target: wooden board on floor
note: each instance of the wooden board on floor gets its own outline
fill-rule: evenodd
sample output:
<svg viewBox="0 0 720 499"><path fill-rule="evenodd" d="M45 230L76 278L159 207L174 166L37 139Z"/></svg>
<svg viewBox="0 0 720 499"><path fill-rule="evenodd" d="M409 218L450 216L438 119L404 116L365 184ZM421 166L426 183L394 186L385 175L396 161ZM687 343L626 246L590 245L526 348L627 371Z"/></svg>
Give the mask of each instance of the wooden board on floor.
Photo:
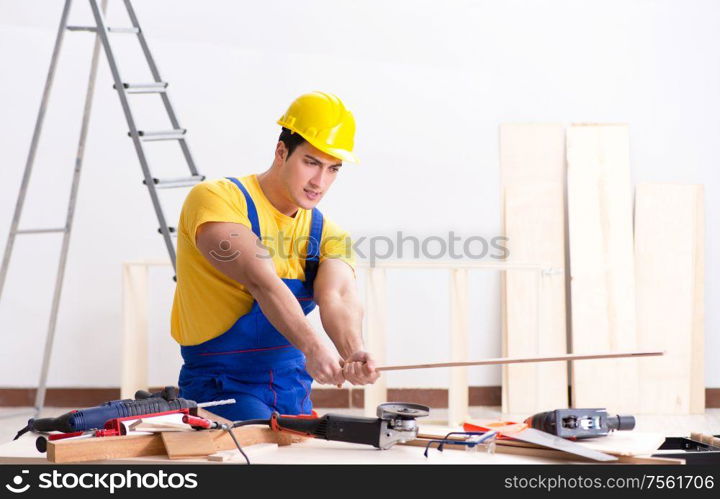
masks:
<svg viewBox="0 0 720 499"><path fill-rule="evenodd" d="M148 435L147 434L112 437L106 437L75 439L65 439L52 442L48 442L47 457L48 461L55 463L64 463L98 461L145 456L167 455L166 447L163 441L164 435L158 434ZM252 445L260 443L277 443L280 447L305 440L305 437L279 432L275 432L268 427L252 426L234 428L233 432L241 445ZM226 431L218 430L201 431L208 434L212 444L212 452L236 448L234 441ZM229 420L216 415L200 407L197 412L198 416L223 423L229 423ZM173 432L174 435L188 435L187 432ZM180 449L176 454L180 454L184 451ZM176 445L175 439L171 445Z"/></svg>
<svg viewBox="0 0 720 499"><path fill-rule="evenodd" d="M542 264L562 270L565 266L565 126L561 124L503 124L500 129L500 151L503 223L509 254L508 262ZM507 270L503 279L503 356L518 356L563 354L567 352L565 275L561 272L540 279L536 272L523 270ZM503 366L502 413L530 414L551 408L567 406L567 365L563 362L548 364ZM538 291L542 294L538 302Z"/></svg>
<svg viewBox="0 0 720 499"><path fill-rule="evenodd" d="M655 184L641 184L636 187L635 220L635 238L638 338L643 345L652 345L667 351L663 358L640 360L640 412L659 414L680 414L705 413L703 327L703 275L704 271L703 238L703 187L699 185Z"/></svg>
<svg viewBox="0 0 720 499"><path fill-rule="evenodd" d="M67 463L110 460L119 458L156 455L165 455L165 448L160 434L151 435L135 435L77 439L64 439L47 443L47 458L50 463Z"/></svg>
<svg viewBox="0 0 720 499"><path fill-rule="evenodd" d="M47 457L50 462L57 463L66 463L109 460L130 457L168 455L162 438L170 434L154 434L152 435L131 435L115 437L105 437L78 439L66 439L48 443ZM265 427L248 426L235 428L233 432L241 445L251 445L268 442L280 445L288 445L294 441L303 438L284 433L275 432ZM208 437L199 436L195 438L210 439L213 448L207 447L211 454L217 451L236 448L232 438L223 430L207 430ZM172 440L172 451L180 457L185 450L178 448L177 440ZM189 436L193 443L193 433L178 432L172 432L173 437Z"/></svg>
<svg viewBox="0 0 720 499"><path fill-rule="evenodd" d="M634 350L638 348L636 338L632 207L629 162L629 136L627 125L574 125L567 129L568 201L572 317L571 345L573 353L585 353L597 351ZM577 407L605 407L612 411L635 413L638 408L638 360L631 359L573 362L571 368L572 390L572 406Z"/></svg>
<svg viewBox="0 0 720 499"><path fill-rule="evenodd" d="M161 435L167 456L170 460L207 456L216 453L215 444L209 431L195 431L193 432L163 432Z"/></svg>

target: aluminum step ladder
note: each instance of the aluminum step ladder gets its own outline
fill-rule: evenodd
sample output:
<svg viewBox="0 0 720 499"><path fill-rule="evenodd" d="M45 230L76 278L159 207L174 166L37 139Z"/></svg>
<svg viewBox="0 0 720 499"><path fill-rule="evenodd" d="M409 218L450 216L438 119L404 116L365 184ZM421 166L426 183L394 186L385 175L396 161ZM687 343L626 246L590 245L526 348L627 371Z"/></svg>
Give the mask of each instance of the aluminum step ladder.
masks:
<svg viewBox="0 0 720 499"><path fill-rule="evenodd" d="M141 166L143 181L147 188L159 223L159 231L163 238L174 270L176 261L176 255L173 239L175 228L168 225L156 189L193 186L206 178L198 172L187 143L186 130L180 125L168 95L168 83L162 80L130 0L123 0L130 21L131 27L109 27L104 19L108 1L88 0L95 20L95 26L67 26L72 0L66 0L63 9L40 106L0 270L0 299L2 294L16 236L25 234L62 233L63 237L40 375L33 413L37 416L44 407L48 371L54 338L77 196L97 72L100 47L104 49L124 114L126 118L130 136ZM95 33L95 43L91 63L80 134L67 209L65 226L54 228L40 228L20 229L19 224L29 183L65 31ZM125 82L121 76L110 40L114 36L128 35L136 35L154 81L147 83ZM145 152L145 143L154 141L177 141L187 164L190 175L178 178L157 178L152 175ZM171 130L139 130L130 106L129 95L150 93L159 94L172 126ZM9 418L19 413L2 415Z"/></svg>

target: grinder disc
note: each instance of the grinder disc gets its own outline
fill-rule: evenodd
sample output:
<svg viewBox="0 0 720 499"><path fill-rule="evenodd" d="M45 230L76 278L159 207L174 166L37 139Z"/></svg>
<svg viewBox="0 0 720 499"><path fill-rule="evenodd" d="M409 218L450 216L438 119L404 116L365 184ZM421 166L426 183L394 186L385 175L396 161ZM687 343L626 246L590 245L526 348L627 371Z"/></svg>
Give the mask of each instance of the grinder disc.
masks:
<svg viewBox="0 0 720 499"><path fill-rule="evenodd" d="M413 419L428 416L430 408L419 404L395 402L387 402L379 405L377 409L377 416L382 419Z"/></svg>

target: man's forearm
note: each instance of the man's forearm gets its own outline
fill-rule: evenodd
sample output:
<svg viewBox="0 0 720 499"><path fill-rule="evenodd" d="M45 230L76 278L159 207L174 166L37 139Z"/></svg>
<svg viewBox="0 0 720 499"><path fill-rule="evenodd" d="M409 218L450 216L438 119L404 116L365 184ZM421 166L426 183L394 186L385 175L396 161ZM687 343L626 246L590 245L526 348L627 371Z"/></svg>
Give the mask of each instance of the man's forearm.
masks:
<svg viewBox="0 0 720 499"><path fill-rule="evenodd" d="M323 327L344 359L356 352L364 349L361 332L363 313L362 306L354 291L344 294L334 294L324 298L320 307L320 314Z"/></svg>
<svg viewBox="0 0 720 499"><path fill-rule="evenodd" d="M306 354L319 345L320 340L304 314L296 298L283 282L279 280L277 284L252 286L248 286L248 289L258 303L262 311L274 327L279 331L294 345Z"/></svg>

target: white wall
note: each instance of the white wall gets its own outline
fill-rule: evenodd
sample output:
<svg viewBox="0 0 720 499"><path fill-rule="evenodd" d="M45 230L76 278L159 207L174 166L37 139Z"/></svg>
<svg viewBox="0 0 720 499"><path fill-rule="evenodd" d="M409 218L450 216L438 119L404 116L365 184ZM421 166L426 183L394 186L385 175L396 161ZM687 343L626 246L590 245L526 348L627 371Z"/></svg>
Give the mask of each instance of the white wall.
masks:
<svg viewBox="0 0 720 499"><path fill-rule="evenodd" d="M715 259L720 238L720 176L717 172L717 145L720 129L720 5L714 0L519 1L320 0L259 2L172 0L135 0L136 9L180 117L201 170L210 177L260 172L269 165L278 131L275 121L296 94L316 89L338 93L357 116L359 166L347 165L320 208L356 236L402 232L417 235L456 233L493 237L499 233L498 123L523 121L627 122L631 125L633 181L705 183L707 216L706 303L706 386L720 387L720 368L711 355L720 348L720 313L716 305L720 272ZM119 385L120 261L165 256L153 213L104 59L100 70L49 386L115 386ZM62 6L61 0L0 0L0 234L7 235ZM18 237L13 264L0 308L0 386L35 386L38 374L60 238L57 234ZM61 226L77 141L92 35L68 32L22 226ZM448 277L441 272L394 271L388 275L391 316L388 361L397 363L447 358ZM167 330L173 285L168 270L152 270L152 384L175 383L180 355ZM471 357L500 355L498 275L481 271L471 273L472 335ZM150 81L132 36L117 44L122 71L128 81ZM391 386L444 386L449 372L395 373L387 378ZM157 96L134 96L142 128L165 128ZM184 165L175 147L150 145L158 175L172 176ZM472 385L499 385L499 368L479 368L469 373ZM88 24L91 15L85 1L77 1L70 24ZM121 1L111 0L110 25L126 26Z"/></svg>

